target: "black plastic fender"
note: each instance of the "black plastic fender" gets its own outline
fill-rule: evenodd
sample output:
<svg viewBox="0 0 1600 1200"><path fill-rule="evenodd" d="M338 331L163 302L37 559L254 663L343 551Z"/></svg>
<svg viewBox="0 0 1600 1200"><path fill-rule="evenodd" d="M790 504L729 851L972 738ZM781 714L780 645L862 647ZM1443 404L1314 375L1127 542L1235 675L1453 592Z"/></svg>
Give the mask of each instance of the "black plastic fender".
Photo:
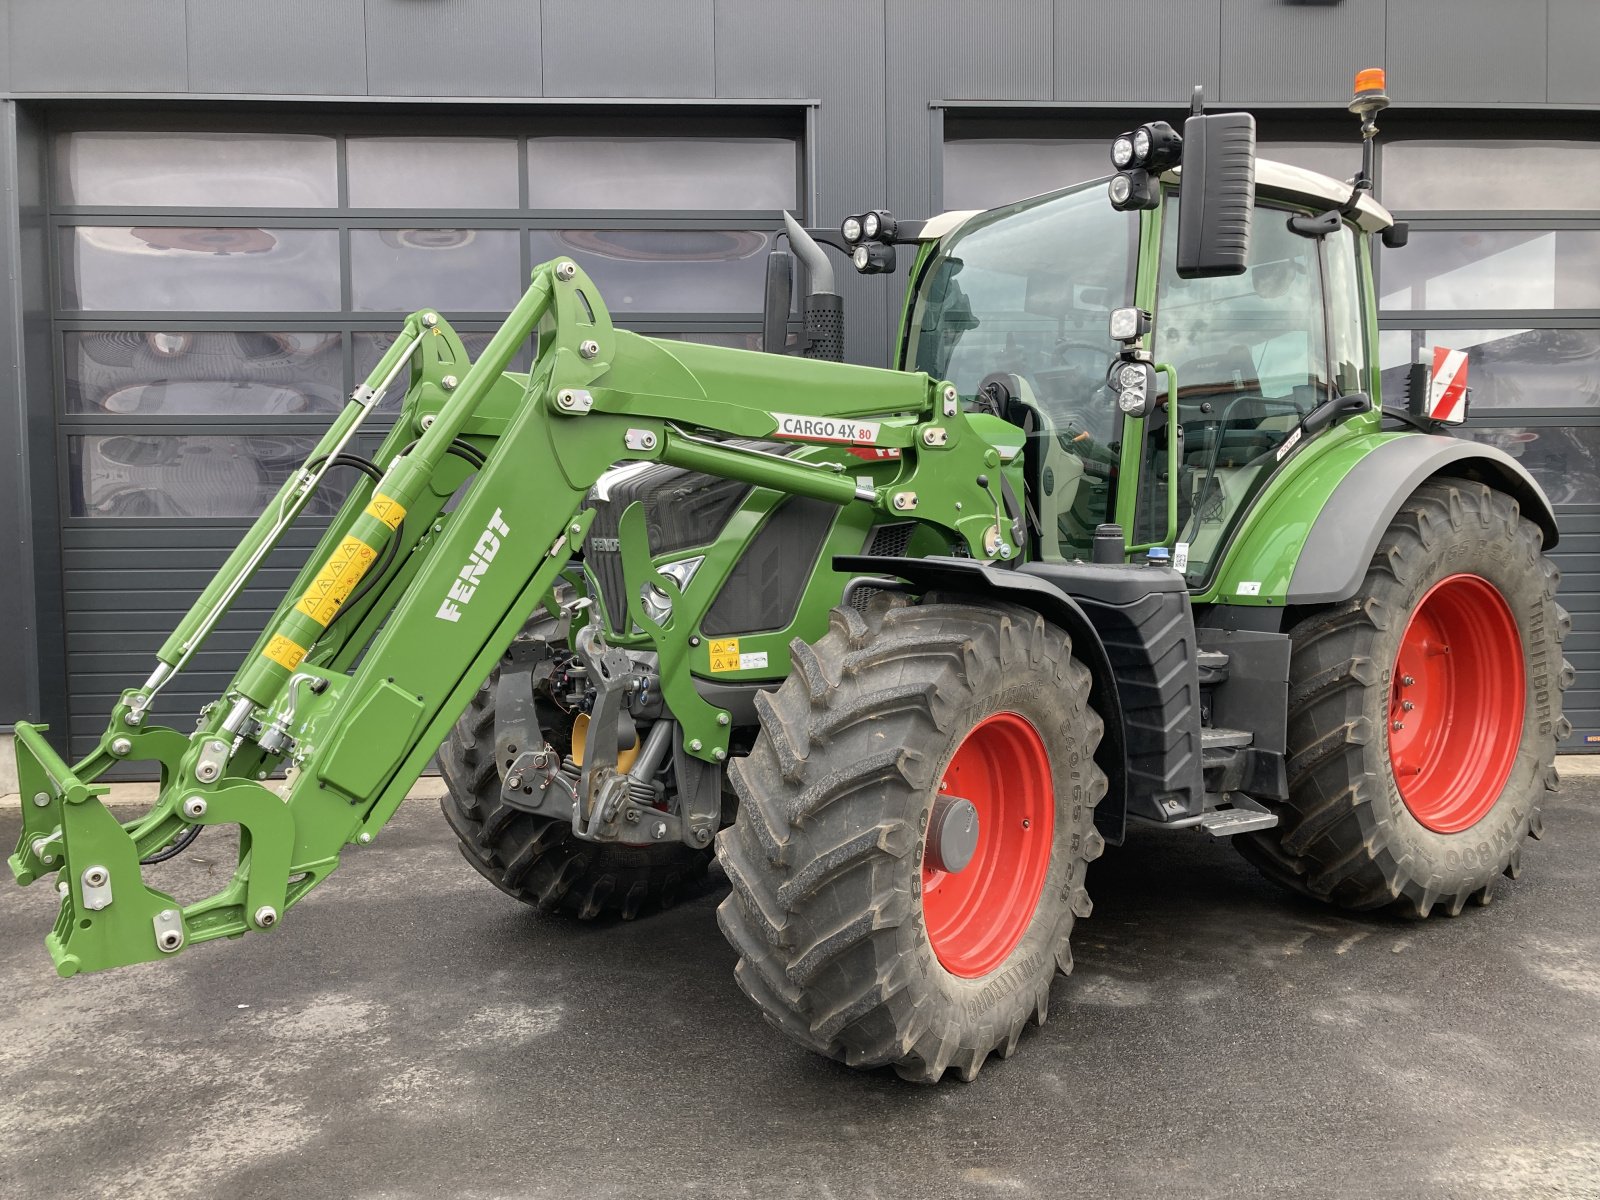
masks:
<svg viewBox="0 0 1600 1200"><path fill-rule="evenodd" d="M1035 611L1070 634L1074 653L1090 671L1092 679L1090 700L1105 722L1105 734L1095 760L1107 774L1109 787L1096 812L1096 826L1109 842L1119 845L1124 838L1128 787L1126 743L1117 679L1101 636L1081 606L1061 588L1040 577L970 559L942 557L912 558L869 556L835 556L834 571L861 575L890 576L904 580L916 589L995 597Z"/></svg>
<svg viewBox="0 0 1600 1200"><path fill-rule="evenodd" d="M1546 550L1556 544L1558 536L1554 510L1543 490L1520 463L1496 447L1445 436L1418 433L1387 441L1362 458L1334 488L1305 540L1290 579L1286 598L1289 604L1329 604L1347 599L1357 593L1382 535L1405 500L1423 483L1436 476L1461 477L1486 484L1515 498L1523 514L1542 528Z"/></svg>

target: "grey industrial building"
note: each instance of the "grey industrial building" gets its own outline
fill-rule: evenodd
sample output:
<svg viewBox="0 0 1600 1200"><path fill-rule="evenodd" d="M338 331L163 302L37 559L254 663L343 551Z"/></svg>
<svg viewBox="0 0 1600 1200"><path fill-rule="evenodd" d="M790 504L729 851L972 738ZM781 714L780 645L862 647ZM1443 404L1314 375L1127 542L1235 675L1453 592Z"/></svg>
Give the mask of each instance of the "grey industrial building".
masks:
<svg viewBox="0 0 1600 1200"><path fill-rule="evenodd" d="M1410 244L1379 261L1383 360L1396 377L1422 344L1468 349L1474 389L1469 435L1517 454L1556 502L1576 686L1566 695L1576 751L1600 735L1600 6L1590 0L0 0L0 547L16 547L0 574L0 718L45 720L89 748L119 690L145 678L158 642L411 309L436 305L466 331L491 331L535 263L561 253L580 256L623 323L654 334L758 345L762 266L785 207L820 225L872 206L909 216L986 206L1108 172L1108 138L1137 120L1181 115L1193 83L1215 104L1254 109L1268 156L1347 176L1359 159L1355 121L1343 111L1355 69L1384 65L1395 107L1382 117L1379 198L1413 226ZM248 599L161 703L175 722L224 684L269 603ZM887 364L903 281L843 273L852 360ZM264 588L285 585L308 528L260 576Z"/></svg>

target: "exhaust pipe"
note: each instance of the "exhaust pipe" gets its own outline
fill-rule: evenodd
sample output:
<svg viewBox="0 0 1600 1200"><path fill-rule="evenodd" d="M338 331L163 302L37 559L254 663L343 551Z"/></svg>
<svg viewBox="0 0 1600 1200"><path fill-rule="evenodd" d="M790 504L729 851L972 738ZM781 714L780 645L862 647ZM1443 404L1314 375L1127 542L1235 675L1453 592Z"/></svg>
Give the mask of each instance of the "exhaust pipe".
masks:
<svg viewBox="0 0 1600 1200"><path fill-rule="evenodd" d="M803 302L803 327L801 355L808 358L836 362L844 361L843 299L836 293L833 268L822 247L786 210L784 216L785 229L792 249L806 268L809 290Z"/></svg>

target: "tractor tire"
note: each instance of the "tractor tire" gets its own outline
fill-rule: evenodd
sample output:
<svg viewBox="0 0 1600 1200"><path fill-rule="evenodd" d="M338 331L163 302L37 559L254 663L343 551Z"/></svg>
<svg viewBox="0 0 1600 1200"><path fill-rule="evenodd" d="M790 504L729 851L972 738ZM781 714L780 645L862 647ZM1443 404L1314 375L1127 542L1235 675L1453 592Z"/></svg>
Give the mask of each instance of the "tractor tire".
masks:
<svg viewBox="0 0 1600 1200"><path fill-rule="evenodd" d="M1292 627L1287 746L1288 803L1271 805L1281 818L1278 827L1234 838L1235 846L1268 877L1299 893L1356 911L1391 907L1420 919L1439 909L1455 917L1467 903L1489 904L1497 877L1519 875L1524 838L1542 833L1541 804L1558 783L1554 760L1558 743L1571 731L1561 712L1561 692L1574 678L1560 651L1571 620L1555 601L1560 572L1542 552L1542 535L1507 495L1467 480L1441 479L1425 484L1403 505L1382 537L1358 597L1313 613Z"/></svg>
<svg viewBox="0 0 1600 1200"><path fill-rule="evenodd" d="M1009 1057L1029 1020L1045 1022L1053 978L1072 969L1069 939L1076 918L1090 915L1085 872L1105 846L1092 821L1107 780L1093 760L1104 722L1089 706L1090 674L1074 657L1068 636L1033 612L1012 606L938 601L912 607L880 595L866 611L835 609L826 635L815 644L792 643L793 671L780 688L757 698L762 731L749 756L735 762L731 773L740 801L737 819L717 840L717 854L734 888L717 911L721 928L739 955L735 979L771 1023L801 1045L854 1067L890 1065L905 1079L936 1083L951 1067L971 1081L992 1052Z"/></svg>
<svg viewBox="0 0 1600 1200"><path fill-rule="evenodd" d="M508 895L543 912L571 914L584 921L612 912L628 920L650 910L667 908L705 876L713 851L691 848L679 843L634 847L581 841L572 835L569 822L524 812L504 804L494 750L494 699L498 670L480 688L436 756L449 792L440 800L444 815L460 841L461 853L478 872Z"/></svg>

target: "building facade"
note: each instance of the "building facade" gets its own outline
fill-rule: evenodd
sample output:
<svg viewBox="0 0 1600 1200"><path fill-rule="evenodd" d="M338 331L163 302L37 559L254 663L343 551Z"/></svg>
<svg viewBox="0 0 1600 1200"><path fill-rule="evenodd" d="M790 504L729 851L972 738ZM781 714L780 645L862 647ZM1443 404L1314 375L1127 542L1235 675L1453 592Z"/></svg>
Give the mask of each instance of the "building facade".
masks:
<svg viewBox="0 0 1600 1200"><path fill-rule="evenodd" d="M654 334L758 347L763 263L786 207L816 225L874 206L908 216L987 206L1106 173L1109 137L1139 120L1180 117L1195 83L1211 103L1255 110L1265 155L1347 177L1360 159L1355 121L1343 110L1356 68L1385 65L1396 106L1380 118L1379 199L1413 225L1410 245L1379 260L1382 363L1395 381L1424 344L1467 349L1474 387L1471 435L1517 454L1557 503L1576 686L1566 696L1574 750L1600 744L1600 78L1600 4L1586 0L306 0L0 0L0 495L0 546L18 548L0 579L0 718L46 719L87 750L119 692L147 675L155 647L412 308L440 307L462 331L486 336L518 294L532 264L563 253L581 257L622 324ZM171 720L219 691L316 532L311 522L264 568L252 593L162 701ZM841 270L852 361L888 364L904 277L866 279Z"/></svg>

